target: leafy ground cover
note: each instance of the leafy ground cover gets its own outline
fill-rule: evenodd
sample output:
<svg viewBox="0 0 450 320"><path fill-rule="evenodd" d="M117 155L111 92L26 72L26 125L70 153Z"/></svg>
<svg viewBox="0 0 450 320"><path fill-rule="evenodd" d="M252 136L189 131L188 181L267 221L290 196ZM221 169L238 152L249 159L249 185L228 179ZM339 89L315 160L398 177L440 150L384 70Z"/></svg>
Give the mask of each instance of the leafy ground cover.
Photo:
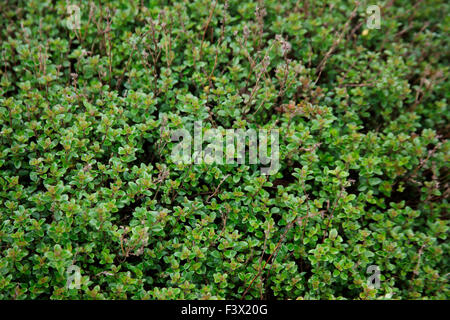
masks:
<svg viewBox="0 0 450 320"><path fill-rule="evenodd" d="M17 1L0 1L0 299L448 299L448 194L449 130L448 95L449 5L447 1L295 1L155 1L112 0L106 3L74 1L80 12L79 30L66 1L33 0ZM205 129L278 129L280 133L280 168L275 175L262 175L257 164L175 164L171 159L170 131L191 126L194 121L202 121ZM368 28L368 5L380 6L380 29ZM370 265L379 269L380 285L377 289L368 282ZM79 285L67 284L73 270L80 272Z"/></svg>

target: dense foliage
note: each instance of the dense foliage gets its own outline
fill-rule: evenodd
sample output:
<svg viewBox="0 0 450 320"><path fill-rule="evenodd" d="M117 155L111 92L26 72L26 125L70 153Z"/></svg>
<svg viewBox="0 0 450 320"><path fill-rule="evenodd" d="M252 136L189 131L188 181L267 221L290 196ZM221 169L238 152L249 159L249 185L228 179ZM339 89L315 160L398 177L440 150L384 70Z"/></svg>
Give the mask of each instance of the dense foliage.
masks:
<svg viewBox="0 0 450 320"><path fill-rule="evenodd" d="M81 10L81 29L68 28L67 1L40 0L18 1L0 1L0 299L301 299L448 299L448 168L449 156L447 99L449 91L449 3L443 0L417 1L277 1L159 1L113 0L106 4L73 1ZM171 130L187 127L202 119L205 128L277 128L280 132L280 169L276 175L261 175L258 165L230 164L175 164L171 159ZM366 8L373 3L381 8L381 29L368 29ZM368 266L378 266L382 278L378 289L368 285ZM70 266L77 266L82 274L80 287L66 286Z"/></svg>

